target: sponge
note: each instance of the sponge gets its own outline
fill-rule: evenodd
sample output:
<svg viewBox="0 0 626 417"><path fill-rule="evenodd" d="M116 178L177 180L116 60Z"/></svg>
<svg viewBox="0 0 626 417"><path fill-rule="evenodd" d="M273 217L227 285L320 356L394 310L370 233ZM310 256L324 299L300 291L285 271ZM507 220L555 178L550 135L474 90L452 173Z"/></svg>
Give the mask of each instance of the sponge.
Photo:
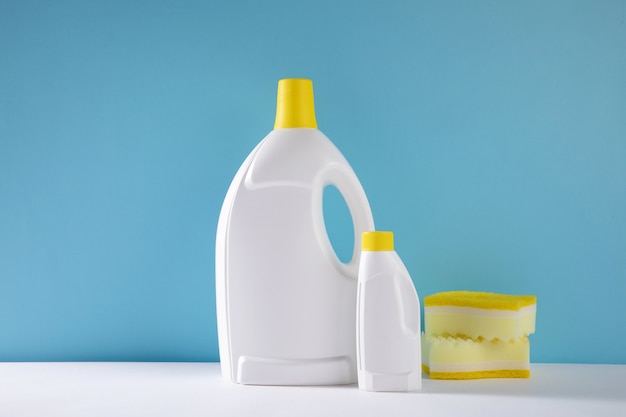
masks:
<svg viewBox="0 0 626 417"><path fill-rule="evenodd" d="M530 346L528 336L535 332L536 296L517 296L483 292L453 291L434 294L424 298L424 316L425 332L422 336L422 356L423 370L433 379L520 378L528 378L530 374Z"/></svg>
<svg viewBox="0 0 626 417"><path fill-rule="evenodd" d="M504 342L498 339L488 340L482 339L474 340L469 338L457 337L429 336L422 334L422 369L433 379L469 379L492 378L530 378L530 349L529 340L525 337L516 341Z"/></svg>
<svg viewBox="0 0 626 417"><path fill-rule="evenodd" d="M453 291L434 294L424 298L424 316L426 333L430 335L444 336L449 335L453 336L460 335L475 339L482 338L489 340L496 338L505 341L517 340L535 332L536 305L536 296L519 296L482 292L460 291Z"/></svg>

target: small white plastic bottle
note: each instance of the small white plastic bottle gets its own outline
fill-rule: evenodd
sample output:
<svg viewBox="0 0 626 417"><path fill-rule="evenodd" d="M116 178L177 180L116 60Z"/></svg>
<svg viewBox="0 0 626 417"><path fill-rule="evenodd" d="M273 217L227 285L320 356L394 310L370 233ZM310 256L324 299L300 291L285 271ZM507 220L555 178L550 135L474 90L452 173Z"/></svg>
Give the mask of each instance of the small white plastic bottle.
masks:
<svg viewBox="0 0 626 417"><path fill-rule="evenodd" d="M360 389L371 391L420 391L422 383L420 325L420 306L418 296L407 269L394 249L393 233L386 231L363 232L362 239L362 251L358 279L357 312L357 345L358 385Z"/></svg>
<svg viewBox="0 0 626 417"><path fill-rule="evenodd" d="M279 81L275 127L253 150L236 173L224 200L218 223L216 238L216 298L218 333L222 374L227 379L240 384L269 385L317 385L348 384L356 382L356 298L361 232L374 229L373 217L364 190L348 162L334 144L317 127L314 108L312 81L305 79L285 79ZM327 185L334 185L343 196L351 214L354 231L353 259L345 264L339 260L328 237L323 216L323 191Z"/></svg>

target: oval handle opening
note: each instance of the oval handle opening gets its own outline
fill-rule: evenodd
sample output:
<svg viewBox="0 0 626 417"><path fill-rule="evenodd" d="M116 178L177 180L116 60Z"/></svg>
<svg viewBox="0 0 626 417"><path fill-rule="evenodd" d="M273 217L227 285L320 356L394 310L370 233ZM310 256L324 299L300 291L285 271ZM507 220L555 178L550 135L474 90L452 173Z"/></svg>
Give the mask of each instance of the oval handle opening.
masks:
<svg viewBox="0 0 626 417"><path fill-rule="evenodd" d="M336 186L329 184L324 187L322 199L324 222L331 245L340 261L345 264L351 262L354 252L354 226L351 214L345 199Z"/></svg>

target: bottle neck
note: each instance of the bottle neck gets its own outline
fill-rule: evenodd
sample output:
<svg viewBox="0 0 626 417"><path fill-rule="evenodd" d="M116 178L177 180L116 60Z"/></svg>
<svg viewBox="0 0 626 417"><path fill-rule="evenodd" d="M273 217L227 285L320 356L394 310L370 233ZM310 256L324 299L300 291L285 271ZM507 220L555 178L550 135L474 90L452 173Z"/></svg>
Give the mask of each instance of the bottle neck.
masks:
<svg viewBox="0 0 626 417"><path fill-rule="evenodd" d="M291 128L317 128L314 105L313 88L312 81L307 79L281 79L278 84L277 105L274 129Z"/></svg>

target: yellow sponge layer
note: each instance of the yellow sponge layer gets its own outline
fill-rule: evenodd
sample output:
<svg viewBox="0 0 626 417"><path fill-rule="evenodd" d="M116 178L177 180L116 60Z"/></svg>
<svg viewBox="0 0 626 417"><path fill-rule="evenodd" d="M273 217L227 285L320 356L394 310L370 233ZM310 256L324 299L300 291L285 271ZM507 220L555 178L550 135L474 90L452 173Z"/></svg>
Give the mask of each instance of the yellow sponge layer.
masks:
<svg viewBox="0 0 626 417"><path fill-rule="evenodd" d="M424 306L452 306L471 307L485 309L510 310L516 311L523 307L536 305L536 296L524 295L510 295L486 292L462 291L451 291L447 292L442 292L424 297Z"/></svg>
<svg viewBox="0 0 626 417"><path fill-rule="evenodd" d="M456 380L475 379L498 378L530 378L530 370L508 370L486 371L464 372L431 372L428 366L422 364L422 370L429 375L431 379Z"/></svg>
<svg viewBox="0 0 626 417"><path fill-rule="evenodd" d="M428 335L439 336L455 336L460 335L475 339L482 338L489 340L498 339L505 341L514 340L527 336L535 332L536 304L536 296L517 296L483 292L453 291L434 294L424 298L424 318L425 330Z"/></svg>
<svg viewBox="0 0 626 417"><path fill-rule="evenodd" d="M498 340L487 341L483 339L473 340L468 338L438 337L428 336L422 333L422 356L423 370L430 375L430 379L466 379L489 378L528 378L530 374L530 347L528 338L522 338L515 341L505 342Z"/></svg>

